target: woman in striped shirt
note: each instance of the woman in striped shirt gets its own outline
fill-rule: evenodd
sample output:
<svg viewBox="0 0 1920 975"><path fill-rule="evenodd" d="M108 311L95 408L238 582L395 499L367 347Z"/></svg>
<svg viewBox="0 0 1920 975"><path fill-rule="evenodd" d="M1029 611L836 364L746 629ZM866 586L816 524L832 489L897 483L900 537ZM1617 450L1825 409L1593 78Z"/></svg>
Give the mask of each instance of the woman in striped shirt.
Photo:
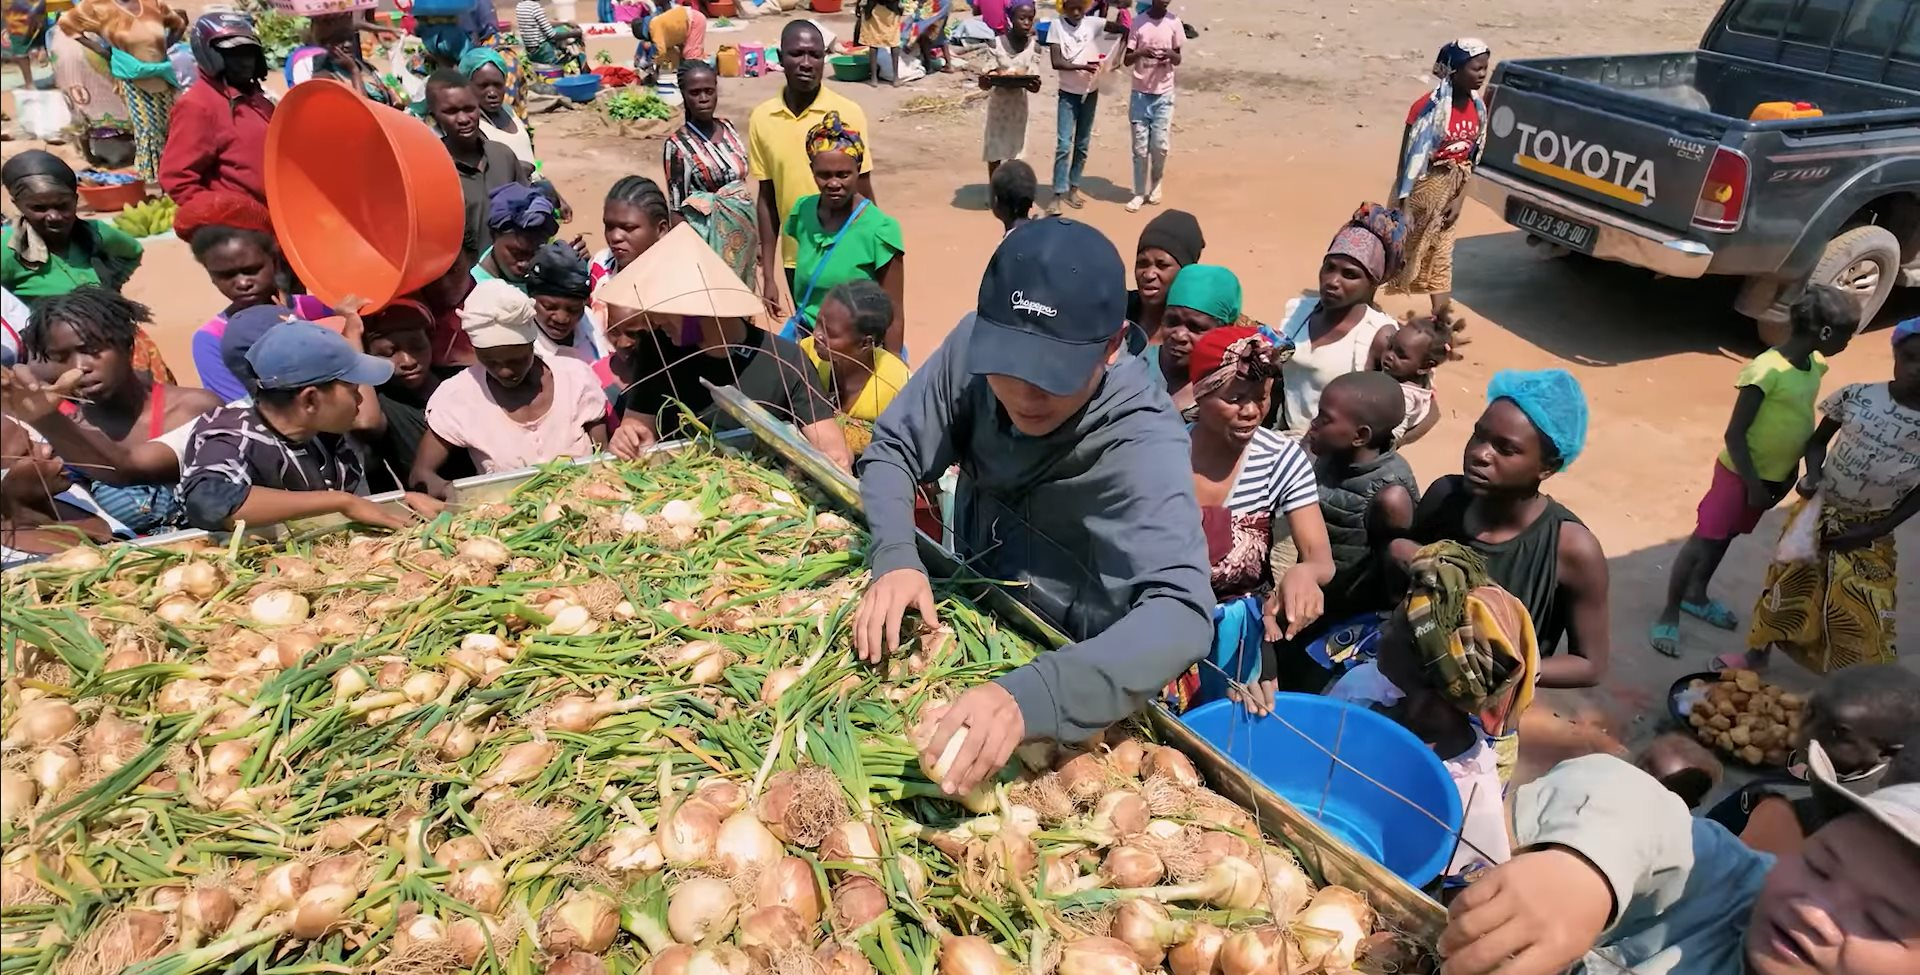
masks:
<svg viewBox="0 0 1920 975"><path fill-rule="evenodd" d="M1264 666L1276 641L1292 638L1320 615L1323 605L1322 587L1334 576L1334 564L1311 461L1299 444L1263 426L1281 356L1254 327L1220 327L1204 333L1194 344L1188 360L1196 410L1190 430L1190 460L1210 558L1212 584L1218 604L1214 610L1215 638L1212 655L1168 690L1182 707L1229 695L1259 714L1269 709L1277 684L1270 676L1277 668ZM1299 552L1299 560L1276 579L1269 568L1275 518L1282 518Z"/></svg>
<svg viewBox="0 0 1920 975"><path fill-rule="evenodd" d="M674 222L689 222L746 282L754 281L758 250L758 226L754 200L755 186L748 181L748 155L744 139L730 120L717 116L719 78L713 66L705 61L687 60L679 68L678 81L684 101L686 122L663 146L663 162L669 206Z"/></svg>

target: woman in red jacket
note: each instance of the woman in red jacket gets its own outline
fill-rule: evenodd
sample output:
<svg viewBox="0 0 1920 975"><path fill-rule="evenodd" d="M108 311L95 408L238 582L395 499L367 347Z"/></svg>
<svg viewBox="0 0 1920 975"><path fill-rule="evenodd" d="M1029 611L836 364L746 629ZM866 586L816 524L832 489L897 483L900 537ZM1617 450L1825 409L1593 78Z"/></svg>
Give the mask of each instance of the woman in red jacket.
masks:
<svg viewBox="0 0 1920 975"><path fill-rule="evenodd" d="M197 18L190 32L190 48L199 67L199 78L175 103L166 147L161 160L160 182L164 191L183 207L194 197L206 193L240 194L265 204L264 153L268 125L274 106L261 89L268 70L263 46L248 17L235 12L213 12Z"/></svg>

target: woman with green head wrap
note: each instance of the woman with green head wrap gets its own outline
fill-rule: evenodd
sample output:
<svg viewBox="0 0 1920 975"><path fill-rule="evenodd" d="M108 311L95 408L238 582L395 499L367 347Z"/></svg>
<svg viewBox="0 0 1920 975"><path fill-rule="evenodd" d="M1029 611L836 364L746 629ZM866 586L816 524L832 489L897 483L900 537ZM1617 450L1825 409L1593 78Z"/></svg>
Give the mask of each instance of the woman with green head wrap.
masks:
<svg viewBox="0 0 1920 975"><path fill-rule="evenodd" d="M1242 291L1237 276L1227 268L1215 265L1193 264L1180 269L1168 291L1162 329L1162 344L1148 350L1149 360L1156 360L1160 375L1176 406L1189 418L1194 406L1190 377L1190 359L1200 336L1213 329L1237 323L1241 315Z"/></svg>
<svg viewBox="0 0 1920 975"><path fill-rule="evenodd" d="M532 166L536 160L529 126L517 113L509 98L517 71L497 49L477 45L468 49L460 58L458 70L469 78L480 103L480 125L483 136L511 148L518 159Z"/></svg>

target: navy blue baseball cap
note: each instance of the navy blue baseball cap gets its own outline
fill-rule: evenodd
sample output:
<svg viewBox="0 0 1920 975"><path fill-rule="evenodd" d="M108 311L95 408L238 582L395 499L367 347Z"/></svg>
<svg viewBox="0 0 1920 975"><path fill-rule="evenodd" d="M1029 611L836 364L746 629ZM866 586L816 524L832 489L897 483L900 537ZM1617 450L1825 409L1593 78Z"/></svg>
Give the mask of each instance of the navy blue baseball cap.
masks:
<svg viewBox="0 0 1920 975"><path fill-rule="evenodd" d="M1090 225L1052 216L1026 223L1007 235L992 257L981 282L966 364L972 375L1005 375L1028 382L1058 397L1080 392L1107 357L1109 343L1126 322L1126 268L1112 242Z"/></svg>
<svg viewBox="0 0 1920 975"><path fill-rule="evenodd" d="M391 377L393 368L389 360L365 354L356 349L340 334L313 322L295 320L277 324L265 332L245 355L260 389L295 389L336 381L377 386Z"/></svg>

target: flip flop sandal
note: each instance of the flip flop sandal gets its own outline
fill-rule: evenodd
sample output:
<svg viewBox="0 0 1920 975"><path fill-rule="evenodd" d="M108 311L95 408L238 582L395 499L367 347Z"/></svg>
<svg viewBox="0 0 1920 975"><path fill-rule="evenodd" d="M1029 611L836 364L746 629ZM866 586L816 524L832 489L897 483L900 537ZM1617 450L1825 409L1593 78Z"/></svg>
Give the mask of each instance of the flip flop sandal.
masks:
<svg viewBox="0 0 1920 975"><path fill-rule="evenodd" d="M1683 613L1701 620L1718 629L1731 631L1737 627L1738 621L1734 613L1717 600L1710 599L1704 603L1681 602L1680 608Z"/></svg>
<svg viewBox="0 0 1920 975"><path fill-rule="evenodd" d="M1657 652L1669 658L1680 658L1679 637L1679 623L1670 624L1657 622L1651 626L1649 633L1649 644Z"/></svg>

